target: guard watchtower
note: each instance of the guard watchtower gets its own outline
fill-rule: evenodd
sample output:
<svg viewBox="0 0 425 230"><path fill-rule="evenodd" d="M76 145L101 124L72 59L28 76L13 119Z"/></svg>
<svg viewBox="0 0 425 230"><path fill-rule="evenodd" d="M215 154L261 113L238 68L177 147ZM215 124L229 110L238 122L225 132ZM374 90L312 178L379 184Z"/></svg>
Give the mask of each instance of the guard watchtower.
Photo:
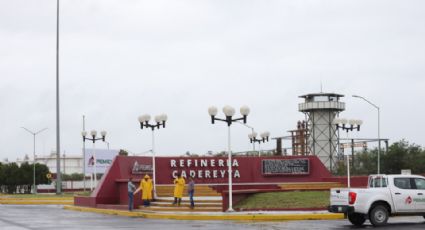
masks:
<svg viewBox="0 0 425 230"><path fill-rule="evenodd" d="M328 169L332 171L335 164L334 160L334 156L336 156L337 150L337 130L335 125L333 125L333 121L339 113L345 110L345 102L340 102L340 98L345 96L344 95L332 93L315 93L298 96L305 99L305 102L299 104L299 111L304 113L306 115L307 125L307 148L309 148L309 152L317 156Z"/></svg>

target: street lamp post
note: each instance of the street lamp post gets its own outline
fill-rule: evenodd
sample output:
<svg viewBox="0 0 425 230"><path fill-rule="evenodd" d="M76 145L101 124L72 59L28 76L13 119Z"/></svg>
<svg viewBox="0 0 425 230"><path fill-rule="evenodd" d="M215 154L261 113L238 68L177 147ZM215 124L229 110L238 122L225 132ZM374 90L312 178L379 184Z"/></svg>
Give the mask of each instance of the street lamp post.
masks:
<svg viewBox="0 0 425 230"><path fill-rule="evenodd" d="M251 143L255 144L255 142L259 143L259 152L258 156L261 156L261 149L260 145L262 141L264 143L269 141L269 139L270 133L268 131L260 134L260 137L262 138L257 139L257 134L258 133L254 132L248 135L249 138Z"/></svg>
<svg viewBox="0 0 425 230"><path fill-rule="evenodd" d="M59 195L62 193L62 183L60 167L60 97L59 70L59 15L59 8L60 10L59 0L57 0L57 12L56 17L57 21L56 26L56 170L57 174L56 179L57 183L56 190L56 194Z"/></svg>
<svg viewBox="0 0 425 230"><path fill-rule="evenodd" d="M108 141L104 141L107 145L107 149L110 150L110 143Z"/></svg>
<svg viewBox="0 0 425 230"><path fill-rule="evenodd" d="M92 130L90 133L91 137L85 137L87 136L87 132L85 131L82 132L83 141L86 142L84 141L88 140L93 142L93 159L94 165L93 163L94 173L94 186L97 186L97 162L95 146L95 142L99 140L105 141L105 139L107 132L105 131L101 131L101 137L99 138L95 137L97 136L97 132L96 130Z"/></svg>
<svg viewBox="0 0 425 230"><path fill-rule="evenodd" d="M36 132L34 132L24 127L20 127L22 128L28 132L33 135L33 182L34 194L36 194L37 193L36 180L35 163L36 165L35 150L35 141L36 135L48 129L46 128L42 129Z"/></svg>
<svg viewBox="0 0 425 230"><path fill-rule="evenodd" d="M333 120L333 124L336 125L336 130L341 129L347 132L347 136L348 138L348 133L349 131L353 131L355 130L360 131L360 126L361 126L363 122L360 120L349 120L341 118L336 118ZM349 155L347 155L347 185L349 189L350 187L350 168ZM353 152L350 154L354 154Z"/></svg>
<svg viewBox="0 0 425 230"><path fill-rule="evenodd" d="M250 126L242 122L238 121L236 122L243 125L246 127L251 129L251 134L252 134L256 133L253 127ZM256 143L252 142L253 146L253 150L255 153L255 144Z"/></svg>
<svg viewBox="0 0 425 230"><path fill-rule="evenodd" d="M83 167L83 190L85 193L86 189L86 168L85 155L86 157L85 141L83 141L83 165L82 163ZM84 133L85 129L85 115L83 115L83 128L82 130Z"/></svg>
<svg viewBox="0 0 425 230"><path fill-rule="evenodd" d="M378 115L377 119L378 123L378 149L377 166L377 174L380 174L380 162L381 146L380 129L380 107L379 107L365 98L361 96L357 95L352 95L353 97L358 98L359 98L365 101L371 105L375 108L377 109Z"/></svg>
<svg viewBox="0 0 425 230"><path fill-rule="evenodd" d="M140 124L140 129L147 128L151 128L152 132L152 164L153 172L152 170L153 176L153 191L154 199L158 198L157 197L156 186L156 178L155 151L155 145L154 132L155 128L160 129L162 125L162 128L165 128L165 124L168 118L166 114L163 114L155 116L154 121L155 119L156 124L150 124L149 121L151 120L151 116L149 114L145 114L138 117L138 120Z"/></svg>
<svg viewBox="0 0 425 230"><path fill-rule="evenodd" d="M231 131L230 127L233 121L234 122L242 120L244 124L245 123L247 122L247 115L248 115L250 111L249 107L245 106L240 107L240 112L242 116L243 117L234 119L231 117L233 117L235 113L235 109L233 107L229 106L225 106L223 109L223 114L224 112L226 118L224 119L216 118L217 112L218 111L216 107L212 106L208 110L210 117L211 115L211 120L212 124L214 124L216 120L226 122L228 126L228 170L229 202L229 206L227 211L229 212L233 212L234 211L232 206L233 202L232 197L232 163L231 158L232 160L231 151Z"/></svg>

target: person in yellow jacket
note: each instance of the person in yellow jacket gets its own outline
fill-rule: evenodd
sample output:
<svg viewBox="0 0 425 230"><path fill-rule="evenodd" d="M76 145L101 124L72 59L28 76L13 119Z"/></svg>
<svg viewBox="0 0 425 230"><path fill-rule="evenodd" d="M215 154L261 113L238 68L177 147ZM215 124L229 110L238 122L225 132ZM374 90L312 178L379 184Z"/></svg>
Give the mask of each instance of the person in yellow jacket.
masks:
<svg viewBox="0 0 425 230"><path fill-rule="evenodd" d="M139 188L133 193L135 194L141 190L142 190L142 197L143 203L145 207L149 207L150 206L150 202L152 199L152 194L153 186L152 179L150 179L149 175L145 175L143 179L141 180Z"/></svg>
<svg viewBox="0 0 425 230"><path fill-rule="evenodd" d="M180 206L183 193L185 185L185 180L180 173L177 178L174 179L175 188L174 189L174 200L173 205L177 204Z"/></svg>

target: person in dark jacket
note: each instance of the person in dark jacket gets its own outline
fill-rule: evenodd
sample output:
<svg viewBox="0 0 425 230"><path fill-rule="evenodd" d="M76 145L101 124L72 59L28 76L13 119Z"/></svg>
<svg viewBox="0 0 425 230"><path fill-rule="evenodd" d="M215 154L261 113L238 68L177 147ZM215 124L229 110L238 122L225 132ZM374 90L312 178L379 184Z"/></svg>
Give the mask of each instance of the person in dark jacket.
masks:
<svg viewBox="0 0 425 230"><path fill-rule="evenodd" d="M193 198L195 190L195 183L192 177L189 177L188 188L188 192L190 199L190 208L193 209L194 207L194 200Z"/></svg>
<svg viewBox="0 0 425 230"><path fill-rule="evenodd" d="M133 201L134 196L133 192L136 190L136 186L132 183L132 178L131 176L128 180L128 210L131 211L133 210Z"/></svg>

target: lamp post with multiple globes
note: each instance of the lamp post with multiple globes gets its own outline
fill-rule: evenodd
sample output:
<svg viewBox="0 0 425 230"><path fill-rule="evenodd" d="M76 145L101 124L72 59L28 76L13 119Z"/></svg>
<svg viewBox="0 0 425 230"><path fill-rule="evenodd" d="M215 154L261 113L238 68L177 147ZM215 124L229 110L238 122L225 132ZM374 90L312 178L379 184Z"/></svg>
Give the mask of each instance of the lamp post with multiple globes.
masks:
<svg viewBox="0 0 425 230"><path fill-rule="evenodd" d="M211 117L211 123L214 124L216 120L217 121L221 121L227 123L228 127L228 172L229 202L229 206L227 211L230 212L234 211L232 205L233 200L232 199L232 169L231 142L231 130L230 128L233 122L242 121L245 123L247 122L247 117L250 111L249 107L247 106L243 106L240 108L240 112L242 116L243 117L235 118L232 117L235 115L235 110L233 107L229 106L224 106L223 108L223 112L225 116L224 120L216 117L218 111L216 107L212 106L208 109L208 112Z"/></svg>
<svg viewBox="0 0 425 230"><path fill-rule="evenodd" d="M150 124L151 117L149 114L145 114L138 117L138 120L140 124L140 129L149 128L152 130L152 164L153 184L153 194L155 200L157 198L156 187L156 175L155 156L155 145L154 130L156 129L165 128L165 124L168 118L166 114L161 114L154 117L155 122L154 124Z"/></svg>
<svg viewBox="0 0 425 230"><path fill-rule="evenodd" d="M254 132L248 135L249 138L251 143L255 143L255 142L259 143L260 146L262 142L263 143L268 142L269 140L270 133L267 131L260 134L260 138L257 138L257 134L258 133ZM259 152L258 156L261 156L261 147L259 147Z"/></svg>
<svg viewBox="0 0 425 230"><path fill-rule="evenodd" d="M333 121L333 123L336 127L336 129L342 129L342 130L347 132L347 137L349 131L360 131L360 127L363 123L362 120L349 120L342 118L335 118ZM349 155L346 156L347 160L347 183L349 189L350 187L350 170ZM350 154L354 154L353 152Z"/></svg>
<svg viewBox="0 0 425 230"><path fill-rule="evenodd" d="M105 139L107 132L105 131L101 131L101 137L99 138L97 138L97 132L96 130L92 130L90 133L90 136L92 137L85 137L87 136L87 132L86 131L82 131L82 135L84 143L87 139L88 140L93 142L93 163L94 181L94 185L97 186L97 160L96 155L95 142L100 140L105 141Z"/></svg>

